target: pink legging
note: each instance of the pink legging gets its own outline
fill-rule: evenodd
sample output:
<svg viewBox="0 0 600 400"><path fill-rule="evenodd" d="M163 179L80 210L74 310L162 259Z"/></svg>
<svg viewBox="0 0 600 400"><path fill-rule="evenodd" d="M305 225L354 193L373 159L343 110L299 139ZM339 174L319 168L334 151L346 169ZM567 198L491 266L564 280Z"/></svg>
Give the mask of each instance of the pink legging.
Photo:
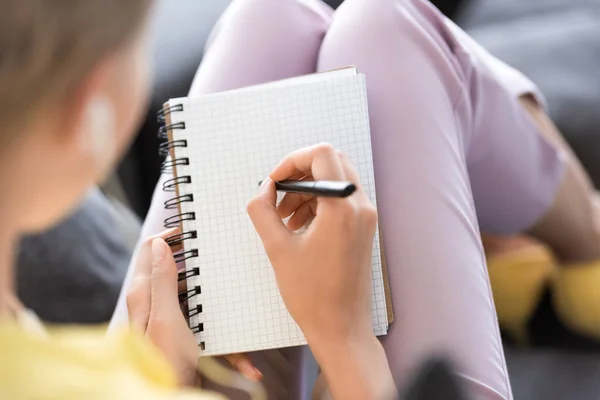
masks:
<svg viewBox="0 0 600 400"><path fill-rule="evenodd" d="M534 85L521 74L490 56L424 0L348 0L335 12L318 0L235 0L223 16L210 39L206 54L190 92L192 96L352 65L366 75L367 81L379 212L388 263L395 320L383 342L395 378L398 385L425 356L442 353L453 357L474 399L511 399L510 387L478 227L490 232L515 233L530 227L552 203L564 168L559 152L545 141L516 99L527 92L544 102ZM291 398L301 393L289 373L276 366L275 379L265 372L273 398ZM157 190L144 230L143 237L162 231L162 221L168 214L161 207L167 195ZM294 369L297 365L289 350L283 360Z"/></svg>

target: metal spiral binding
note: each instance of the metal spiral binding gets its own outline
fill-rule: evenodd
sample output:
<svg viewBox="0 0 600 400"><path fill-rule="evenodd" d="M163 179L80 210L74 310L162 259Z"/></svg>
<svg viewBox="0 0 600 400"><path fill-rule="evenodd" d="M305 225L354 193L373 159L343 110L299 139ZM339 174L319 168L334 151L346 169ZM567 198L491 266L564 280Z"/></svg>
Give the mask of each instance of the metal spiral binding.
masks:
<svg viewBox="0 0 600 400"><path fill-rule="evenodd" d="M170 199L164 202L165 209L178 209L179 205L180 204L186 202L193 202L194 200L193 195L191 194L186 194L184 195L178 196Z"/></svg>
<svg viewBox="0 0 600 400"><path fill-rule="evenodd" d="M173 140L175 141L170 141L164 142L159 145L159 155L166 157L170 154L171 149L173 149L177 147L187 147L187 140Z"/></svg>
<svg viewBox="0 0 600 400"><path fill-rule="evenodd" d="M191 231L189 232L185 232L172 235L166 238L165 240L169 246L174 246L180 244L184 241L190 239L196 239L197 237L197 231Z"/></svg>
<svg viewBox="0 0 600 400"><path fill-rule="evenodd" d="M163 183L163 190L166 191L170 192L174 192L179 185L186 184L190 184L191 182L191 177L189 176L181 176L167 180Z"/></svg>
<svg viewBox="0 0 600 400"><path fill-rule="evenodd" d="M184 130L186 126L185 127L185 122L178 122L180 123L170 124L171 125L164 124L159 127L158 135L159 139L163 139L164 140L168 139L168 131L175 129L179 129Z"/></svg>
<svg viewBox="0 0 600 400"><path fill-rule="evenodd" d="M165 228L174 228L180 226L182 221L188 221L195 220L195 213L193 212L185 212L187 213L182 213L174 215L169 217L164 220L164 224Z"/></svg>
<svg viewBox="0 0 600 400"><path fill-rule="evenodd" d="M169 132L176 130L186 130L186 122L167 123L167 116L173 113L185 111L183 103L164 107L158 112L157 119L159 124L158 137L165 141L159 145L159 154L166 157L171 154L173 149L187 147L187 140L169 140ZM194 201L193 193L185 193L186 185L192 184L192 177L188 175L179 175L163 182L163 190L167 192L177 192L177 196L164 201L164 207L168 210L179 209L183 203L189 203ZM191 331L196 334L204 331L204 324L201 322L196 325L191 324L192 317L199 316L203 311L202 305L198 304L190 309L189 301L203 292L200 285L189 288L179 294L179 300L185 307ZM167 158L162 164L161 173L171 173L181 167L190 166L190 159L186 157L179 158ZM181 212L164 220L164 227L169 228L180 226L183 221L191 221L196 219L195 212ZM172 247L179 246L186 241L197 238L197 230L174 234L166 238L166 242ZM187 249L174 254L175 261L179 262L198 257L198 249ZM200 272L198 267L186 269L178 274L178 281L186 281L195 276L199 276ZM206 346L204 341L199 341L200 350L204 350Z"/></svg>
<svg viewBox="0 0 600 400"><path fill-rule="evenodd" d="M180 158L176 159L173 160L169 159L168 159L164 161L163 162L161 166L161 172L164 173L172 173L174 169L174 167L179 166L185 166L189 165L189 158Z"/></svg>

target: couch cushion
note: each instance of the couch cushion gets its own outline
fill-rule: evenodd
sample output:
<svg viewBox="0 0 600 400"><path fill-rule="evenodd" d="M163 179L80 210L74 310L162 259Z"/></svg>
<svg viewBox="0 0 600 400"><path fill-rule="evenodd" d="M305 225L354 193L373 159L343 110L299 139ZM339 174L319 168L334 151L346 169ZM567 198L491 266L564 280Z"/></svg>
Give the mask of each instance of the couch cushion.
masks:
<svg viewBox="0 0 600 400"><path fill-rule="evenodd" d="M567 353L545 350L520 350L506 349L505 351L513 392L516 400L559 400L576 399L580 400L593 399L598 399L600 391L600 360L597 356L571 352Z"/></svg>

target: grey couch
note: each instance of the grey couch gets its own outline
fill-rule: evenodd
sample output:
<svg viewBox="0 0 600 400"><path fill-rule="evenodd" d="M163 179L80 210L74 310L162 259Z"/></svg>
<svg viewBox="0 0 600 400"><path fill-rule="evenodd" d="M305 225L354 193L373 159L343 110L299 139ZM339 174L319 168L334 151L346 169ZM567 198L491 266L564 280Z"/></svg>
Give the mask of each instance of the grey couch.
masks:
<svg viewBox="0 0 600 400"><path fill-rule="evenodd" d="M600 0L469 0L456 17L457 22L491 53L525 73L538 85L548 100L550 114L588 170L596 186L600 187L600 13Z"/></svg>
<svg viewBox="0 0 600 400"><path fill-rule="evenodd" d="M596 187L600 188L600 20L600 0L470 0L455 17L456 22L489 51L506 62L522 71L538 85L548 101L550 114L590 174ZM517 400L534 399L558 400L567 399L600 399L600 356L598 344L568 331L557 319L550 306L551 300L547 294L530 325L533 338L533 348L528 350L505 346L513 390Z"/></svg>

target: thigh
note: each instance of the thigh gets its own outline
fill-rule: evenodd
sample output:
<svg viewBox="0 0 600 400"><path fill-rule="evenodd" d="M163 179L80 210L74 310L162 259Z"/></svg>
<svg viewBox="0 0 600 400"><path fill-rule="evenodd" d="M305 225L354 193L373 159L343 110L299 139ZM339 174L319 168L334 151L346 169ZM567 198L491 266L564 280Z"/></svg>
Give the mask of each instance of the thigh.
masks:
<svg viewBox="0 0 600 400"><path fill-rule="evenodd" d="M425 356L445 354L456 360L461 376L475 398L506 399L511 397L502 346L493 304L466 165L465 147L469 139L456 121L455 106L461 83L453 62L430 34L436 28L424 22L435 11L427 6L421 10L414 7L417 2L397 0L348 0L338 10L322 46L318 68L325 70L353 64L366 75L377 190L377 200L388 265L394 311L396 318L383 342L397 385L402 386L404 379Z"/></svg>

